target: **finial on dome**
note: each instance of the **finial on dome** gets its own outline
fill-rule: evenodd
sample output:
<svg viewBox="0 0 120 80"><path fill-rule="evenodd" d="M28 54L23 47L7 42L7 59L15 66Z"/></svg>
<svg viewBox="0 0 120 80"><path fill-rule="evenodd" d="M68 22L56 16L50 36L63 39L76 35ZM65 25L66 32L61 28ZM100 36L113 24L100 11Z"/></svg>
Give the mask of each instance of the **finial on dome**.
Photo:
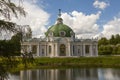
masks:
<svg viewBox="0 0 120 80"><path fill-rule="evenodd" d="M59 13L58 16L60 19L61 15L61 9L59 9Z"/></svg>
<svg viewBox="0 0 120 80"><path fill-rule="evenodd" d="M63 23L63 19L61 17L61 9L59 9L58 19L57 20L57 24L59 24Z"/></svg>

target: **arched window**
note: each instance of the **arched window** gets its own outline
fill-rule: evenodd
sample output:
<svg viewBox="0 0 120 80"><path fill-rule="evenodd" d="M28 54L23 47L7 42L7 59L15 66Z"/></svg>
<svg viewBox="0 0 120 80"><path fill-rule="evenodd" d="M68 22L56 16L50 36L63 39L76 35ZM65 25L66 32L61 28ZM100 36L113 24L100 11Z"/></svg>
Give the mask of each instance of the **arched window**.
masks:
<svg viewBox="0 0 120 80"><path fill-rule="evenodd" d="M60 56L66 56L66 48L64 44L61 44L60 47Z"/></svg>

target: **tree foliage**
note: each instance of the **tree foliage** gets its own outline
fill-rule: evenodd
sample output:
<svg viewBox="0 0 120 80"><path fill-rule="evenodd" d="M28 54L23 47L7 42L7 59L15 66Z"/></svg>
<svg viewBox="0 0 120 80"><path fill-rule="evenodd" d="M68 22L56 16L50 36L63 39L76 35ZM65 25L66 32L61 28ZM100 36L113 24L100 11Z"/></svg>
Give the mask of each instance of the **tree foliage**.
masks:
<svg viewBox="0 0 120 80"><path fill-rule="evenodd" d="M120 35L118 34L114 35L112 35L110 39L105 38L105 37L100 39L98 42L98 51L100 55L120 55Z"/></svg>
<svg viewBox="0 0 120 80"><path fill-rule="evenodd" d="M20 55L20 51L21 49L20 40L21 38L20 33L15 34L14 36L12 36L11 40L0 40L0 56L2 56L7 57Z"/></svg>
<svg viewBox="0 0 120 80"><path fill-rule="evenodd" d="M0 40L0 55L5 57L17 55L20 55L21 47L21 43L24 37L28 38L26 39L31 39L32 36L32 32L30 27L28 26L26 27L25 25L24 28L25 29L27 30L24 32L19 32L15 34L11 37L11 40Z"/></svg>
<svg viewBox="0 0 120 80"><path fill-rule="evenodd" d="M98 42L99 47L101 45L107 45L108 43L108 42L107 38L103 37L104 38L101 38Z"/></svg>
<svg viewBox="0 0 120 80"><path fill-rule="evenodd" d="M21 5L20 7L20 3L18 6L13 2L10 0L0 0L0 16L4 18L5 19L0 19L0 32L3 31L9 30L9 31L13 32L19 29L16 27L18 27L16 23L10 22L10 20L13 14L17 19L18 17L18 15L24 15L25 17L25 12L23 7ZM21 2L22 2L22 0L18 0Z"/></svg>

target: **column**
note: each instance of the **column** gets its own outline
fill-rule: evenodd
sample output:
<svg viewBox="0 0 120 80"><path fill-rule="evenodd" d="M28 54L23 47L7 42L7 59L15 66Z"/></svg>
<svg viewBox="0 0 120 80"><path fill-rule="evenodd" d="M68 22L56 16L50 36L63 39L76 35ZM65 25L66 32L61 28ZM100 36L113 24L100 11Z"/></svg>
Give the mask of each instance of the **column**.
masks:
<svg viewBox="0 0 120 80"><path fill-rule="evenodd" d="M83 45L81 43L80 48L80 56L83 56Z"/></svg>
<svg viewBox="0 0 120 80"><path fill-rule="evenodd" d="M56 51L56 46L54 42L54 58L56 54L55 49Z"/></svg>
<svg viewBox="0 0 120 80"><path fill-rule="evenodd" d="M57 42L56 47L56 56L59 56L59 44Z"/></svg>
<svg viewBox="0 0 120 80"><path fill-rule="evenodd" d="M98 45L96 44L95 50L96 48L96 54L95 52L96 55L94 56L98 56Z"/></svg>
<svg viewBox="0 0 120 80"><path fill-rule="evenodd" d="M55 55L53 56L58 56L58 52L57 49L58 47L56 42L55 44Z"/></svg>
<svg viewBox="0 0 120 80"><path fill-rule="evenodd" d="M90 56L94 56L93 53L94 55L93 50L93 46L94 45L90 44Z"/></svg>
<svg viewBox="0 0 120 80"><path fill-rule="evenodd" d="M37 52L36 56L39 56L39 43L37 46Z"/></svg>
<svg viewBox="0 0 120 80"><path fill-rule="evenodd" d="M41 45L39 45L39 56L42 56L41 51Z"/></svg>
<svg viewBox="0 0 120 80"><path fill-rule="evenodd" d="M51 57L55 56L54 55L54 44L52 42L51 49Z"/></svg>
<svg viewBox="0 0 120 80"><path fill-rule="evenodd" d="M85 45L83 43L83 56L85 56Z"/></svg>
<svg viewBox="0 0 120 80"><path fill-rule="evenodd" d="M43 46L39 45L39 51L40 49L39 54L41 57L42 55L42 47Z"/></svg>
<svg viewBox="0 0 120 80"><path fill-rule="evenodd" d="M49 47L50 45L48 43L47 48L47 56L51 57L50 56Z"/></svg>
<svg viewBox="0 0 120 80"><path fill-rule="evenodd" d="M68 54L68 56L71 56L71 51L70 50L71 46L70 48L70 43L68 43L68 52L67 50ZM67 53L66 53L66 54L67 54Z"/></svg>
<svg viewBox="0 0 120 80"><path fill-rule="evenodd" d="M80 48L80 56L83 56L83 47L81 43Z"/></svg>
<svg viewBox="0 0 120 80"><path fill-rule="evenodd" d="M70 48L71 46L71 56L73 56L73 44L71 44Z"/></svg>
<svg viewBox="0 0 120 80"><path fill-rule="evenodd" d="M48 56L47 49L47 43L45 46L45 50L46 56Z"/></svg>

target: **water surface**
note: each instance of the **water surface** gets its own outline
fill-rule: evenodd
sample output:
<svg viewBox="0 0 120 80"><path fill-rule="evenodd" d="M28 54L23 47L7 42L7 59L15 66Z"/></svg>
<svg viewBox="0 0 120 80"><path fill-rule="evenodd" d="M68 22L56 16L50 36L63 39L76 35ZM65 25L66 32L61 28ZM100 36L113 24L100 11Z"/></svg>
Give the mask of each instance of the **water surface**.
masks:
<svg viewBox="0 0 120 80"><path fill-rule="evenodd" d="M106 68L77 68L75 69L40 69L30 70L26 70L18 72L11 74L9 74L9 80L120 80L120 69Z"/></svg>

